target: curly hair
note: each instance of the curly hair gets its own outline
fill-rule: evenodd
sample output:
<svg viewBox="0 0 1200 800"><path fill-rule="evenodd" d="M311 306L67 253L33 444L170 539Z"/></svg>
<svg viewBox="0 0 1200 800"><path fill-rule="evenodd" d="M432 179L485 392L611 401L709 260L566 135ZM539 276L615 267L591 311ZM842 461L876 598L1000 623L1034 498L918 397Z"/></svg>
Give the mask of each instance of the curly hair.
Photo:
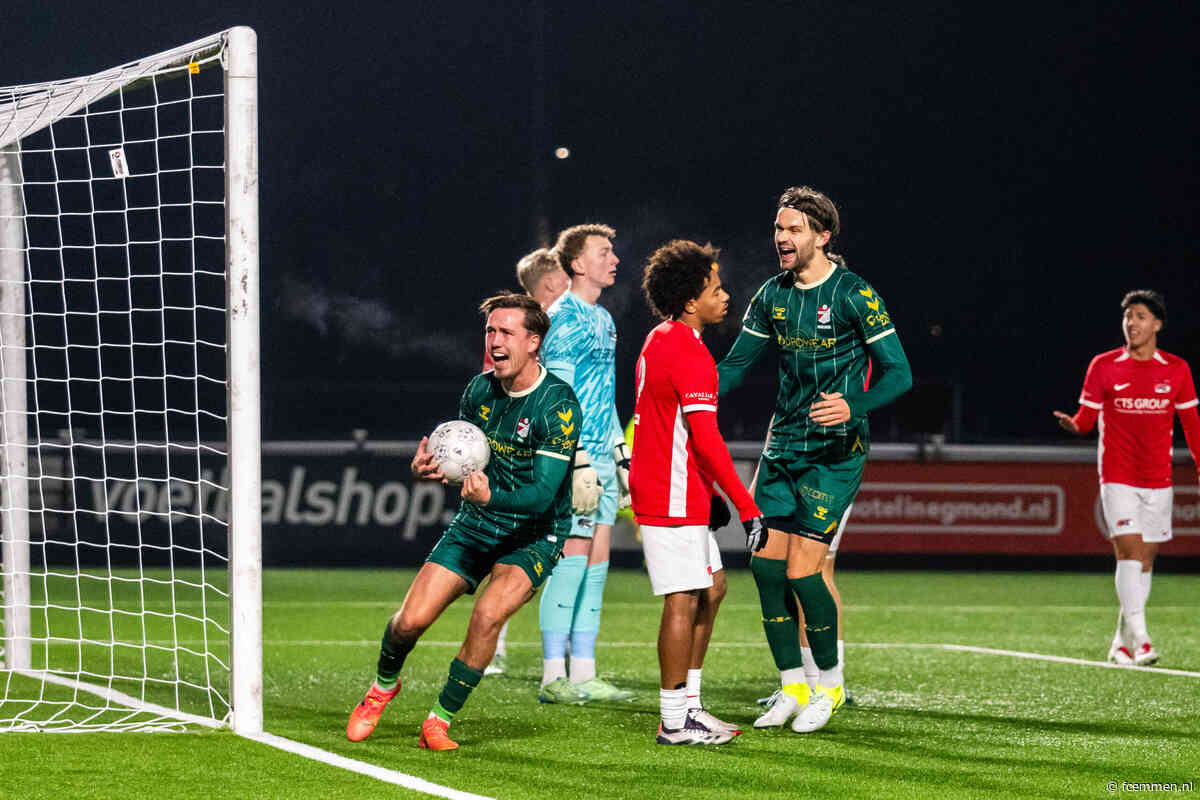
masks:
<svg viewBox="0 0 1200 800"><path fill-rule="evenodd" d="M572 269L571 264L583 252L588 236L598 236L610 239L615 238L615 230L607 225L596 223L590 223L573 226L561 231L552 250L556 255L560 265L570 278L574 278L575 274Z"/></svg>
<svg viewBox="0 0 1200 800"><path fill-rule="evenodd" d="M1144 304L1149 310L1165 327L1166 321L1166 305L1165 300L1161 293L1148 289L1140 289L1128 292L1123 298L1121 305L1122 310L1126 310L1133 304Z"/></svg>
<svg viewBox="0 0 1200 800"><path fill-rule="evenodd" d="M642 288L648 303L654 312L665 319L677 319L684 313L687 303L698 298L702 294L719 256L719 250L708 243L702 246L692 241L676 239L668 242L657 249L649 259L644 269Z"/></svg>

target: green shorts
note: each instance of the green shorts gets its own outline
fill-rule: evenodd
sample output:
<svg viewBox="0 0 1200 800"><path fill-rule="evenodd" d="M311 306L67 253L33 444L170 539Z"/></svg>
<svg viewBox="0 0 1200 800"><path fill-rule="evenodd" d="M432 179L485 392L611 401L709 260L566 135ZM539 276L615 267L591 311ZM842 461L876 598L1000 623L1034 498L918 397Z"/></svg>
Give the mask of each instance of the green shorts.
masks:
<svg viewBox="0 0 1200 800"><path fill-rule="evenodd" d="M455 520L436 543L426 560L444 567L464 578L468 584L468 594L473 594L483 579L489 575L496 564L510 564L520 567L529 577L533 588L537 589L547 578L561 556L565 537L559 536L542 536L532 540L517 537L497 543L492 538L477 533Z"/></svg>
<svg viewBox="0 0 1200 800"><path fill-rule="evenodd" d="M829 544L835 535L844 513L854 500L860 486L866 461L866 455L858 454L834 460L806 453L783 453L771 455L764 454L760 459L755 482L754 497L767 522L768 527Z"/></svg>

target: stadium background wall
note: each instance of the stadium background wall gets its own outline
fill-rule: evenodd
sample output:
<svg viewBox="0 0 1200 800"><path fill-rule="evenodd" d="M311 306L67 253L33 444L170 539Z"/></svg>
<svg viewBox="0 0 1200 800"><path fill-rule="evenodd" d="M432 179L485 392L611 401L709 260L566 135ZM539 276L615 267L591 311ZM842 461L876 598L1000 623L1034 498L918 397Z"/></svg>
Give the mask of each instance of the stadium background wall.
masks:
<svg viewBox="0 0 1200 800"><path fill-rule="evenodd" d="M876 445L841 548L842 564L862 563L876 567L938 564L937 557L951 557L947 565L1005 567L1063 557L1111 565L1111 548L1101 535L1094 447L1015 447L886 445ZM458 507L457 488L411 481L409 466L416 442L276 442L263 444L263 566L413 566L422 561ZM196 490L195 484L144 480L137 483L41 479L31 474L31 504L42 503L47 512L31 514L32 559L58 565L75 551L57 542L75 538L97 545L78 549L85 566L90 552L102 563L105 541L129 545L109 552L128 565L140 562L150 567L170 548L188 548L204 524L204 541L221 549L223 527L210 521L227 517L227 493ZM1175 540L1162 548L1163 556L1189 572L1200 568L1200 502L1193 468L1185 451L1176 457ZM633 525L622 519L614 529L614 565L640 566L640 548ZM740 525L733 524L717 533L728 566L746 564ZM761 444L743 441L729 445L741 476L750 481ZM80 461L99 451L85 448L74 456L78 474L101 474ZM43 473L61 476L71 461L54 462L44 453ZM213 482L228 486L228 475L213 476ZM75 509L74 513L49 513L56 509Z"/></svg>

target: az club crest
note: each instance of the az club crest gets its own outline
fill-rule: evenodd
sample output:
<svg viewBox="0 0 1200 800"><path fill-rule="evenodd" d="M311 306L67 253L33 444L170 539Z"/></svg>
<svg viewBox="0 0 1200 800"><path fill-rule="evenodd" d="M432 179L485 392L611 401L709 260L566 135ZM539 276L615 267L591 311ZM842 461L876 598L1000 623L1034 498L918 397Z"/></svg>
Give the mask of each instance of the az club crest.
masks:
<svg viewBox="0 0 1200 800"><path fill-rule="evenodd" d="M526 417L519 420L516 427L517 435L519 439L524 440L527 438L530 430L530 419Z"/></svg>
<svg viewBox="0 0 1200 800"><path fill-rule="evenodd" d="M1169 383L1160 383L1155 385L1155 392L1161 394L1165 394L1171 392L1171 387Z"/></svg>
<svg viewBox="0 0 1200 800"><path fill-rule="evenodd" d="M822 304L817 311L817 320L820 325L825 326L829 325L831 317L831 308L826 304Z"/></svg>

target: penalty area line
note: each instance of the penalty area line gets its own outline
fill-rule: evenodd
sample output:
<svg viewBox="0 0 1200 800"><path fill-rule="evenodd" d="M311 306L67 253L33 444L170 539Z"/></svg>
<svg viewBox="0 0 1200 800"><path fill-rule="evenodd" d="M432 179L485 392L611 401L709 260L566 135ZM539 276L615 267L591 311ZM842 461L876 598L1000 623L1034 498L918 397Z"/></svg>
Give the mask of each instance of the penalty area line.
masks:
<svg viewBox="0 0 1200 800"><path fill-rule="evenodd" d="M1116 664L1109 662L1010 650L953 644L889 643L855 643L847 642L846 646L880 649L933 649L956 652L964 652L1050 662L1123 670L1129 670L1142 674L1161 674L1200 678L1200 672L1166 668Z"/></svg>
<svg viewBox="0 0 1200 800"><path fill-rule="evenodd" d="M264 732L256 735L246 736L245 738L306 758L359 774L426 794L451 800L493 800L485 796L470 793L433 783L421 778L346 757L309 745Z"/></svg>

